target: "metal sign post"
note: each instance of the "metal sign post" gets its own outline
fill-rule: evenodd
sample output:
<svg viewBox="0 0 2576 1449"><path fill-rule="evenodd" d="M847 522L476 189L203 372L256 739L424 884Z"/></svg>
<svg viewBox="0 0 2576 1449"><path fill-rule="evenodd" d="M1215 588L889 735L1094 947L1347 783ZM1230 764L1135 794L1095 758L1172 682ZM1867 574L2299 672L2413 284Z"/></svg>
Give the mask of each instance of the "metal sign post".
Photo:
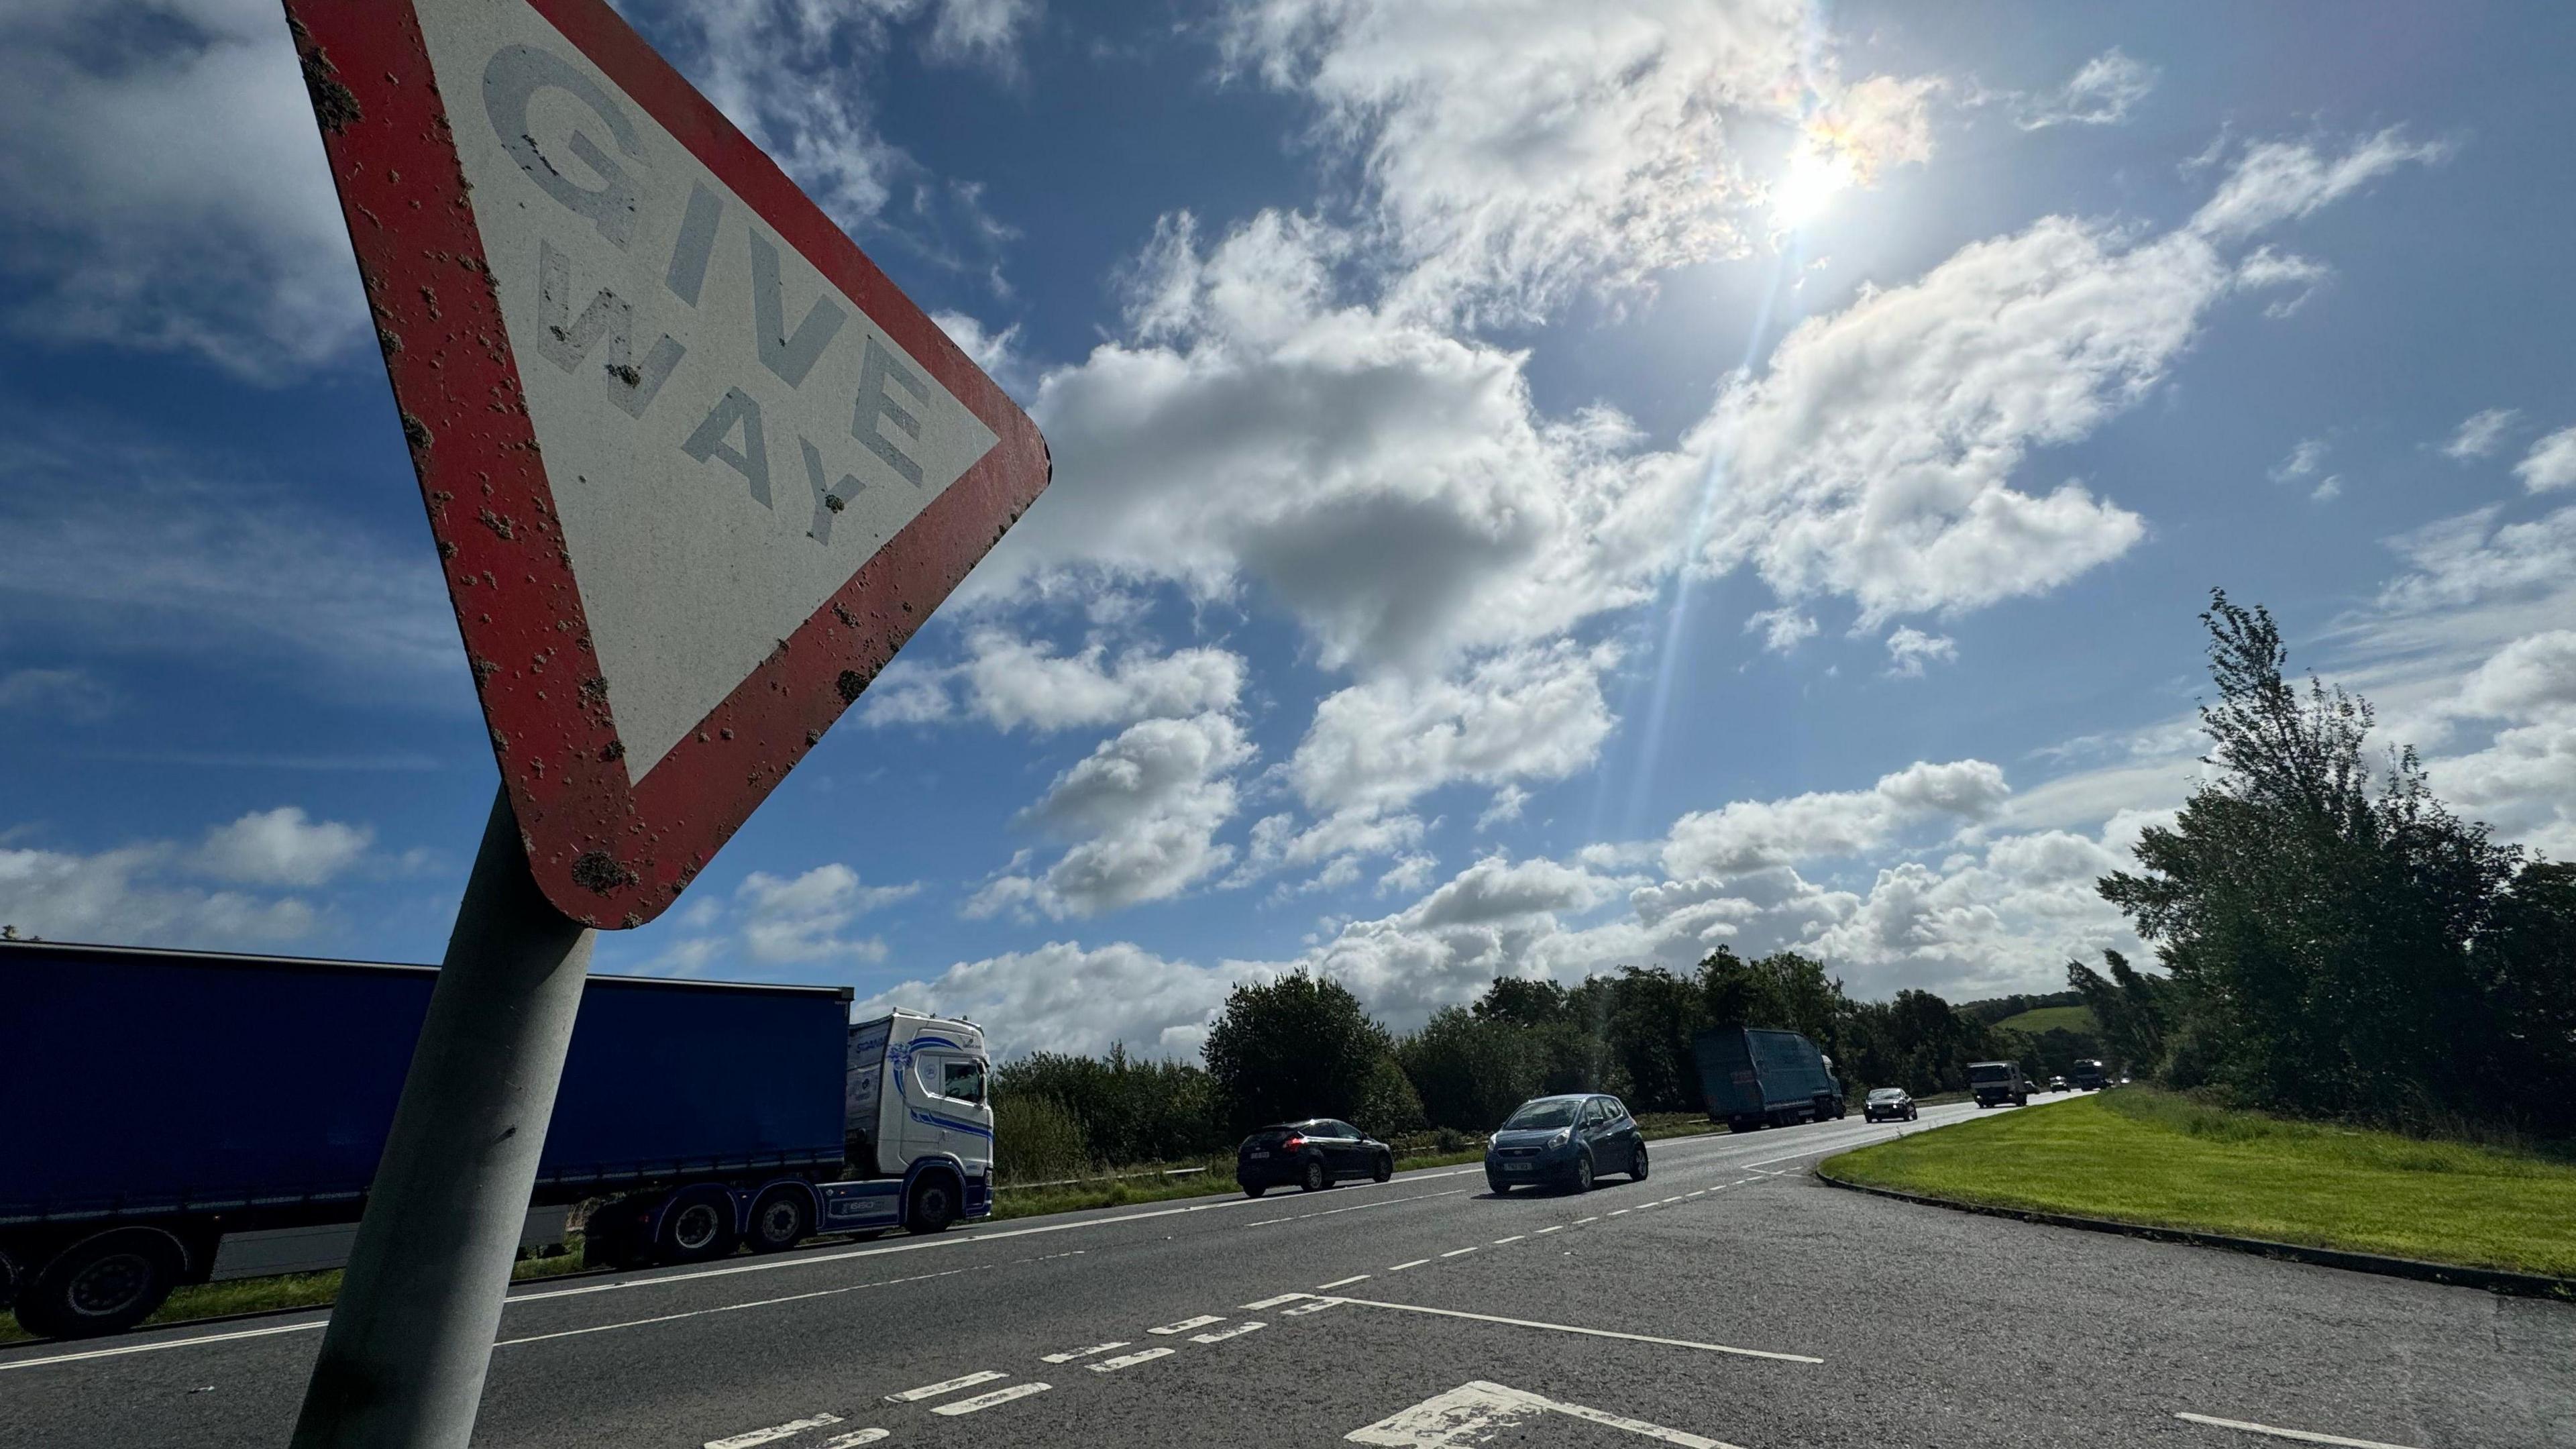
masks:
<svg viewBox="0 0 2576 1449"><path fill-rule="evenodd" d="M464 1449L470 1438L552 1107L568 1050L596 932L561 915L536 888L506 794L494 802L294 1435L294 1449L387 1445Z"/></svg>
<svg viewBox="0 0 2576 1449"><path fill-rule="evenodd" d="M658 916L1048 484L1051 460L1035 424L756 147L598 0L284 0L502 778L497 800L295 1438L300 1447L465 1444L578 1002L593 929L637 926Z"/></svg>

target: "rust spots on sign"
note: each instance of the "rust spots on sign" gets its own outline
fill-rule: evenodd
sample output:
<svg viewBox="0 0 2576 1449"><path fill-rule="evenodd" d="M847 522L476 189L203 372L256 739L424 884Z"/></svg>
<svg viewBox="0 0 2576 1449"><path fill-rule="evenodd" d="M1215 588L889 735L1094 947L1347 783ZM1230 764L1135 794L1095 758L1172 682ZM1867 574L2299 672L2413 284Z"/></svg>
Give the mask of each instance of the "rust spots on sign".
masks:
<svg viewBox="0 0 2576 1449"><path fill-rule="evenodd" d="M487 508L479 511L478 520L502 540L512 540L514 536L513 524L509 518Z"/></svg>
<svg viewBox="0 0 2576 1449"><path fill-rule="evenodd" d="M338 78L338 71L320 48L312 44L299 22L289 21L301 55L301 70L317 120L324 131L337 136L363 117L355 92Z"/></svg>
<svg viewBox="0 0 2576 1449"><path fill-rule="evenodd" d="M636 872L618 862L605 851L591 850L579 856L572 867L571 876L575 884L600 895L609 895L639 880Z"/></svg>
<svg viewBox="0 0 2576 1449"><path fill-rule="evenodd" d="M845 705L856 701L864 690L868 681L861 673L855 670L842 670L836 679L836 690Z"/></svg>
<svg viewBox="0 0 2576 1449"><path fill-rule="evenodd" d="M401 416L401 424L406 438L411 448L416 452L429 450L434 440L429 428L416 416L406 411Z"/></svg>

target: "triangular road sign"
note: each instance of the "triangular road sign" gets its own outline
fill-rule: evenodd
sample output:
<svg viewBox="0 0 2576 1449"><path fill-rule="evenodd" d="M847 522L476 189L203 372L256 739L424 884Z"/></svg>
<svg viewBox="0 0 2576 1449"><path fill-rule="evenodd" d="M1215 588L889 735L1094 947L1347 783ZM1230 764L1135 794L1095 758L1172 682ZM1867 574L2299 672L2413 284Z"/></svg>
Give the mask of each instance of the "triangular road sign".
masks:
<svg viewBox="0 0 2576 1449"><path fill-rule="evenodd" d="M1047 484L1050 458L1034 423L758 149L599 0L291 0L287 3L491 736L538 884L566 915L605 927L638 925L660 913Z"/></svg>

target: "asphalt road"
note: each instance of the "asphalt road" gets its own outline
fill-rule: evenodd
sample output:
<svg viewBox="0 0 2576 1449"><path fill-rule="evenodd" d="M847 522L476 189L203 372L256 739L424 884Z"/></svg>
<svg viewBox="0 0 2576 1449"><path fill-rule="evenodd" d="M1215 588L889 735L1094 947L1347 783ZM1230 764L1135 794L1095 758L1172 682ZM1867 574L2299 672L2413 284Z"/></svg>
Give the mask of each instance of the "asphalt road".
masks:
<svg viewBox="0 0 2576 1449"><path fill-rule="evenodd" d="M2207 1419L2418 1449L2576 1445L2576 1308L1912 1206L1827 1188L1806 1172L1825 1153L1974 1113L1951 1106L1909 1129L1846 1123L1657 1143L1649 1182L1608 1181L1590 1195L1489 1194L1476 1167L1410 1172L1391 1183L1115 1209L519 1291L505 1314L476 1442L496 1446L853 1449L858 1445L1187 1446L1243 1444L1897 1446L2253 1446L2291 1442ZM273 1446L284 1442L319 1335L315 1314L0 1352L0 1446Z"/></svg>

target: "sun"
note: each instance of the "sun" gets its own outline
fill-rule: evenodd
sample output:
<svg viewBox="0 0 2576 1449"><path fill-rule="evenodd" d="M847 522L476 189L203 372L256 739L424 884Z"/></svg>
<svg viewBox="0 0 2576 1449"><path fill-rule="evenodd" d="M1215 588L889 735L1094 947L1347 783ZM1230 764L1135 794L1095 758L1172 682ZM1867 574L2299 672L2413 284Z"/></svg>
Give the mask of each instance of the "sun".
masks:
<svg viewBox="0 0 2576 1449"><path fill-rule="evenodd" d="M1810 140L1796 148L1772 191L1772 220L1785 230L1797 230L1818 216L1836 194L1851 187L1858 178L1853 157L1844 148L1819 146Z"/></svg>

